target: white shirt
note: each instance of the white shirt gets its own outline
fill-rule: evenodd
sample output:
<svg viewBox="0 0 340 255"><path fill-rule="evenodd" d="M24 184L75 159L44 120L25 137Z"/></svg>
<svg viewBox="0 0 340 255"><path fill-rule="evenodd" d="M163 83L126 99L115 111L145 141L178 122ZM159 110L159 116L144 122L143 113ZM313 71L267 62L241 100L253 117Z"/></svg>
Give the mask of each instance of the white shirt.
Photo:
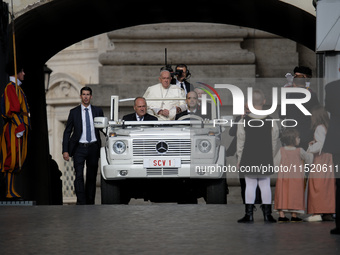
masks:
<svg viewBox="0 0 340 255"><path fill-rule="evenodd" d="M195 109L191 111L188 109L187 108L188 113L196 113L197 109L198 108Z"/></svg>
<svg viewBox="0 0 340 255"><path fill-rule="evenodd" d="M326 136L327 130L324 125L318 125L315 130L314 135L315 143L312 144L308 146L307 152L321 154L322 152L322 150Z"/></svg>
<svg viewBox="0 0 340 255"><path fill-rule="evenodd" d="M85 109L86 107L83 105L81 105L82 121L82 126L83 130L82 135L79 141L81 143L88 143L87 139L86 138L86 124ZM87 108L88 110L90 119L91 133L91 142L95 142L96 140L95 131L94 126L92 113L91 109L91 105L90 104Z"/></svg>
<svg viewBox="0 0 340 255"><path fill-rule="evenodd" d="M304 159L304 163L306 164L310 164L313 163L313 154L305 151L303 148L300 148L300 156L303 161ZM281 160L281 150L279 150L275 156L274 158L274 162L273 162L275 166L280 166ZM286 150L295 150L298 148L289 146L287 146L282 147Z"/></svg>
<svg viewBox="0 0 340 255"><path fill-rule="evenodd" d="M186 96L187 92L188 94L186 87L185 82L184 84L184 80L183 82L178 81L176 78L176 84L179 88L184 90ZM182 89L181 83L183 84L183 88Z"/></svg>
<svg viewBox="0 0 340 255"><path fill-rule="evenodd" d="M15 83L15 77L14 76L10 76L10 81L14 83ZM22 83L18 78L17 81L18 82L17 84L19 87Z"/></svg>
<svg viewBox="0 0 340 255"><path fill-rule="evenodd" d="M142 121L144 119L144 115L143 117L139 117L139 116L136 112L135 116L136 114L136 120L138 121Z"/></svg>

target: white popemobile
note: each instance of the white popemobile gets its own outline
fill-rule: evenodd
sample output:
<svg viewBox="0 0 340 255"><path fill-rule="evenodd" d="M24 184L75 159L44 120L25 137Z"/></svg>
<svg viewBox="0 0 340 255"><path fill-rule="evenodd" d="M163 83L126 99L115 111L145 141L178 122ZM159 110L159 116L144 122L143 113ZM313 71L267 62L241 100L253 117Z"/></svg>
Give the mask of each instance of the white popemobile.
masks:
<svg viewBox="0 0 340 255"><path fill-rule="evenodd" d="M101 192L102 204L128 204L131 198L142 198L146 201L162 202L197 203L197 198L203 197L208 204L226 204L227 200L226 196L228 191L226 180L226 174L222 171L209 171L209 169L222 169L226 164L225 148L221 143L221 134L224 128L219 125L215 125L212 120L204 119L196 115L186 115L175 121L126 121L118 120L118 108L119 102L134 100L134 98L119 100L119 96L111 96L111 112L110 121L105 117L98 117L94 119L96 128L103 128L106 134L106 144L101 149L100 161L101 177ZM211 119L219 119L220 115L219 104L211 104Z"/></svg>

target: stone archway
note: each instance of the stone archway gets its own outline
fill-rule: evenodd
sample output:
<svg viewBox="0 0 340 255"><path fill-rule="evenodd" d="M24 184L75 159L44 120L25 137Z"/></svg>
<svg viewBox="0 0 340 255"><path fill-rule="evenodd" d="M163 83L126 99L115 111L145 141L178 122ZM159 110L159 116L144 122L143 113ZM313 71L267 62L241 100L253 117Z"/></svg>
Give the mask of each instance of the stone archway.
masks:
<svg viewBox="0 0 340 255"><path fill-rule="evenodd" d="M49 170L49 158L46 110L42 106L45 100L43 73L43 66L48 59L61 50L72 44L96 34L136 25L171 22L201 22L227 24L256 28L289 38L313 49L315 44L315 17L297 8L279 1L267 0L244 0L223 2L218 0L210 1L197 1L193 4L189 1L181 2L181 10L186 10L180 15L176 15L168 2L150 1L115 1L99 0L95 1L89 0L54 0L29 10L16 19L16 36L18 61L25 66L28 73L25 86L32 113L32 124L35 128L32 132L32 140L39 140L41 143L35 143L31 149L36 152L29 157L28 167L35 170L28 181L34 184L30 196L40 204L51 204L50 175Z"/></svg>
<svg viewBox="0 0 340 255"><path fill-rule="evenodd" d="M26 56L22 61L32 61L44 63L57 52L83 39L102 33L118 29L137 25L172 22L200 22L226 24L254 28L275 34L293 40L314 50L315 46L315 27L316 17L303 10L280 1L266 0L243 0L222 2L217 0L207 1L185 2L181 3L181 10L185 10L182 15L174 15L174 12L168 2L150 1L122 1L118 3L114 1L99 0L95 1L89 0L54 0L34 8L21 15L16 21L17 47L18 56ZM40 51L40 55L35 54Z"/></svg>

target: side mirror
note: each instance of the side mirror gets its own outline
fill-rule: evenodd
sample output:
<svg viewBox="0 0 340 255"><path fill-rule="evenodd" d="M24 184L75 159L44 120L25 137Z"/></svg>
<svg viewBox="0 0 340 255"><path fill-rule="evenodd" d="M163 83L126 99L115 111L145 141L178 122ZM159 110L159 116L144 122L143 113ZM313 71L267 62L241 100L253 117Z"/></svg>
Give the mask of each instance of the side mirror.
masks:
<svg viewBox="0 0 340 255"><path fill-rule="evenodd" d="M108 126L108 118L106 117L95 117L94 120L94 127L97 128L107 128Z"/></svg>

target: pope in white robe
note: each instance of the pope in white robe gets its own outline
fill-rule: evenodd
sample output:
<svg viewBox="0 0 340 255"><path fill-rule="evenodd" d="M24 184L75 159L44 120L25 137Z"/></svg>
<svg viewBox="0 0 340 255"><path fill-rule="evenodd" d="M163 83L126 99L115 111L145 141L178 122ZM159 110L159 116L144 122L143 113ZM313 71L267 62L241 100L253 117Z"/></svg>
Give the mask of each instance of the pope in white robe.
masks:
<svg viewBox="0 0 340 255"><path fill-rule="evenodd" d="M146 91L143 96L147 101L148 109L148 113L156 117L160 120L174 120L177 113L179 113L186 110L185 95L184 90L175 85L170 85L171 79L171 75L169 71L163 70L160 75L159 79L160 83L149 87ZM178 100L151 100L155 98L159 99L166 98L178 98Z"/></svg>

